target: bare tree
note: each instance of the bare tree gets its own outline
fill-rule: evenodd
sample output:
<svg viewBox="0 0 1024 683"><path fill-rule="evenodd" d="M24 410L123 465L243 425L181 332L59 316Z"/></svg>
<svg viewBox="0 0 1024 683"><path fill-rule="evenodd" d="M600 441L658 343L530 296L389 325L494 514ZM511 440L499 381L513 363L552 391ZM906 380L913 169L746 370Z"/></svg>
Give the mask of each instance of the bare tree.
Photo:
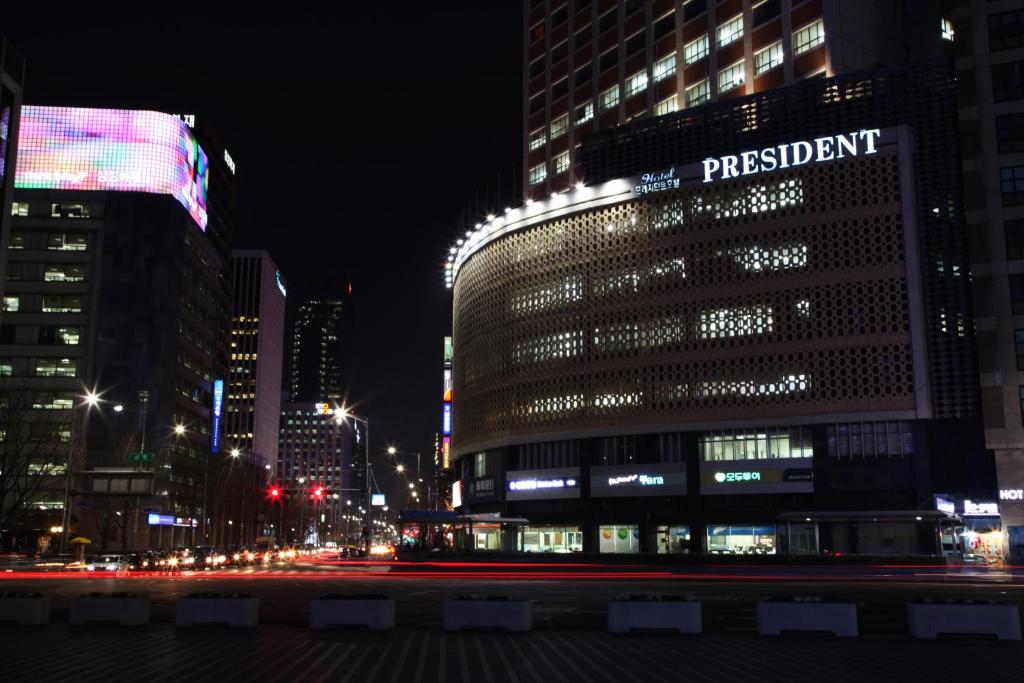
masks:
<svg viewBox="0 0 1024 683"><path fill-rule="evenodd" d="M31 503L37 494L63 481L58 475L63 468L70 448L70 425L58 415L45 412L36 401L35 393L23 383L15 380L0 380L0 528L7 528L26 512L26 506Z"/></svg>

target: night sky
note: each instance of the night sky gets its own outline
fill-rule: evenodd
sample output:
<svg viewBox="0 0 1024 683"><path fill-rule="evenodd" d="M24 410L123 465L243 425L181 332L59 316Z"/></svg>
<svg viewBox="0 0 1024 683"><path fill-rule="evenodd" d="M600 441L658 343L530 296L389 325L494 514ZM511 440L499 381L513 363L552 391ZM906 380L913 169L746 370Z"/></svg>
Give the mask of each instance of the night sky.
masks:
<svg viewBox="0 0 1024 683"><path fill-rule="evenodd" d="M406 451L421 451L426 464L440 421L442 338L451 328L450 296L443 283L443 263L460 221L502 209L513 197L512 180L521 162L521 4L505 0L497 2L411 3L342 3L330 12L258 13L212 18L206 12L170 11L157 19L121 13L68 15L43 5L35 14L5 9L0 28L27 57L25 103L142 108L196 114L212 122L238 167L235 247L268 249L288 281L290 304L298 302L307 277L342 275L352 281L356 329L349 401L371 421L373 450L391 443Z"/></svg>

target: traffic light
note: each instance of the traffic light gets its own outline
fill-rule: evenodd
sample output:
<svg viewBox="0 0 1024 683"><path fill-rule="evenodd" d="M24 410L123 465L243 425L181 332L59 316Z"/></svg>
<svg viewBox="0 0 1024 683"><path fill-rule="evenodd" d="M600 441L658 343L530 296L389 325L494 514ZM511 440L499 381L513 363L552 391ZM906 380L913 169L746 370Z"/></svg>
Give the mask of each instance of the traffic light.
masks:
<svg viewBox="0 0 1024 683"><path fill-rule="evenodd" d="M278 487L274 486L275 487L271 487L270 492L269 492L272 499L278 499L281 495L281 491Z"/></svg>
<svg viewBox="0 0 1024 683"><path fill-rule="evenodd" d="M321 486L317 486L314 490L313 494L315 498L320 499L324 498L324 488Z"/></svg>

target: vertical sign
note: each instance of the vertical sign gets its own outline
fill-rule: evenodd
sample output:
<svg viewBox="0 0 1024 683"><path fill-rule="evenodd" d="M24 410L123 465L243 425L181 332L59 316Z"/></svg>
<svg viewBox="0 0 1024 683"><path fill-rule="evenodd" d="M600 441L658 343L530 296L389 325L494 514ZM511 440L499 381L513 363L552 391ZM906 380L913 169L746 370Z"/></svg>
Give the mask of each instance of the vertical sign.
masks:
<svg viewBox="0 0 1024 683"><path fill-rule="evenodd" d="M447 469L450 467L450 458L451 436L444 436L442 439L442 468Z"/></svg>
<svg viewBox="0 0 1024 683"><path fill-rule="evenodd" d="M450 367L452 363L453 353L453 348L452 337L446 336L444 339L444 363L446 367Z"/></svg>
<svg viewBox="0 0 1024 683"><path fill-rule="evenodd" d="M443 412L442 434L450 437L452 429L452 405L449 403L444 403Z"/></svg>
<svg viewBox="0 0 1024 683"><path fill-rule="evenodd" d="M220 427L223 403L224 382L221 378L214 381L213 394L213 407L212 411L213 415L211 443L211 453L218 453L220 444Z"/></svg>
<svg viewBox="0 0 1024 683"><path fill-rule="evenodd" d="M443 385L444 389L443 396L443 402L452 402L452 370L449 368L445 368L443 372Z"/></svg>

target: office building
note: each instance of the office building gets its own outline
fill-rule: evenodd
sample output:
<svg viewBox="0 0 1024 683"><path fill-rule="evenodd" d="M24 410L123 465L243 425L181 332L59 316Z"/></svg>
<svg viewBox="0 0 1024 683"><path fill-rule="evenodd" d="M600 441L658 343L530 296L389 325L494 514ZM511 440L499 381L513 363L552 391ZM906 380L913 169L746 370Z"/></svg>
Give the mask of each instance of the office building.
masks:
<svg viewBox="0 0 1024 683"><path fill-rule="evenodd" d="M308 284L306 295L295 313L290 344L290 377L289 382L290 400L300 402L333 401L339 403L343 402L345 391L344 379L346 337L344 328L351 285L341 280L312 279Z"/></svg>
<svg viewBox="0 0 1024 683"><path fill-rule="evenodd" d="M18 51L11 45L6 37L0 34L0 251L6 249L9 232L11 208L14 194L14 173L17 145L13 144L18 134L25 67L24 60ZM3 292L4 271L0 270L0 293ZM4 261L0 259L0 267Z"/></svg>
<svg viewBox="0 0 1024 683"><path fill-rule="evenodd" d="M924 554L952 553L961 547L960 528L990 511L976 505L995 496L995 466L984 444L973 336L964 199L957 136L957 84L948 61L942 60L797 81L785 87L729 98L589 135L579 155L587 185L510 210L454 244L446 273L454 292L453 458L462 511L528 519L525 530L485 524L461 541L468 547L540 551Z"/></svg>
<svg viewBox="0 0 1024 683"><path fill-rule="evenodd" d="M536 200L564 190L579 182L590 183L578 156L581 143L589 133L718 101L764 92L808 78L835 75L877 66L937 57L945 49L938 35L950 18L942 2L906 0L627 0L532 0L524 4L523 183L526 198Z"/></svg>
<svg viewBox="0 0 1024 683"><path fill-rule="evenodd" d="M194 118L149 111L23 106L11 234L5 254L7 283L0 348L9 375L23 384L32 411L54 442L68 442L75 428L88 435L84 451L76 451L75 470L133 466L150 471L149 480L132 489L132 506L147 507L187 521L146 531L146 521L114 532L93 518L105 517L110 501L90 478L74 482L72 499L83 503L72 511L72 527L108 538L127 537L128 544L180 544L208 534L202 511L215 493L220 461L210 461L220 452L219 415L228 368L231 299L229 252L231 215L218 215L211 207L227 205L217 197L229 193L233 176L218 150L203 148L193 130ZM101 400L94 409L81 405L82 390L96 390ZM44 502L47 509L59 508L57 493ZM110 481L108 493L128 483Z"/></svg>
<svg viewBox="0 0 1024 683"><path fill-rule="evenodd" d="M967 224L970 246L978 356L986 445L994 451L999 483L998 503L1009 551L1017 560L1024 555L1024 375L1024 169L1024 4L1007 0L987 2L966 0L954 3L952 20L955 27L956 65Z"/></svg>

